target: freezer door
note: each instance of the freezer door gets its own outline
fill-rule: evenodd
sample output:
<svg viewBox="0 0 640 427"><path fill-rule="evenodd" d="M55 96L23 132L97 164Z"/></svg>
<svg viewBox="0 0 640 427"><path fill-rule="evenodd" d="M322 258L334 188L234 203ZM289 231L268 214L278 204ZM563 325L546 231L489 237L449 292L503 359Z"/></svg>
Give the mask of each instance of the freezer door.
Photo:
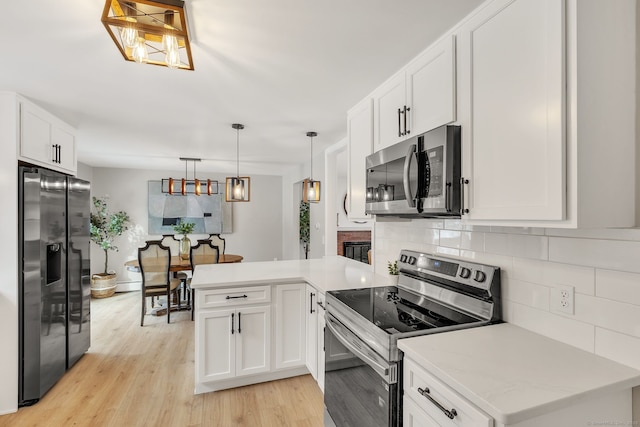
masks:
<svg viewBox="0 0 640 427"><path fill-rule="evenodd" d="M68 255L67 259L68 301L68 327L67 368L73 366L88 349L90 345L90 260L89 256L90 244L90 186L89 182L68 176L67 208L68 226Z"/></svg>
<svg viewBox="0 0 640 427"><path fill-rule="evenodd" d="M21 275L20 280L20 368L19 403L23 404L35 401L42 397L66 371L66 317L67 303L66 278L66 177L61 174L40 169L20 168L21 175L19 197L20 205L19 242Z"/></svg>

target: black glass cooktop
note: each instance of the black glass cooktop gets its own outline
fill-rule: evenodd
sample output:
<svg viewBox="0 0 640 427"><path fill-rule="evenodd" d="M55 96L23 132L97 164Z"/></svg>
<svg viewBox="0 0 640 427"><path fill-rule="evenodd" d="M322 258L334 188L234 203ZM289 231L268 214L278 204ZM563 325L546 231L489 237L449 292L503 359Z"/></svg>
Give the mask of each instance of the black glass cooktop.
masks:
<svg viewBox="0 0 640 427"><path fill-rule="evenodd" d="M331 295L389 334L400 333L444 327L479 321L477 319L433 301L419 297L407 291L394 286L384 287L330 291ZM419 299L419 304L414 303Z"/></svg>

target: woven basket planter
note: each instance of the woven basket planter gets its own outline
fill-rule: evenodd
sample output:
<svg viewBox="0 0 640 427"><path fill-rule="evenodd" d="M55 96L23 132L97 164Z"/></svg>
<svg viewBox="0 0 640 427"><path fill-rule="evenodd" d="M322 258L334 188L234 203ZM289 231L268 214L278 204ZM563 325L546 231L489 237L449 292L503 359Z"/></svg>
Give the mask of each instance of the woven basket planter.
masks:
<svg viewBox="0 0 640 427"><path fill-rule="evenodd" d="M117 277L115 273L111 274L105 274L101 273L92 275L91 280L91 296L94 298L104 298L111 297L115 292L117 286L116 279Z"/></svg>

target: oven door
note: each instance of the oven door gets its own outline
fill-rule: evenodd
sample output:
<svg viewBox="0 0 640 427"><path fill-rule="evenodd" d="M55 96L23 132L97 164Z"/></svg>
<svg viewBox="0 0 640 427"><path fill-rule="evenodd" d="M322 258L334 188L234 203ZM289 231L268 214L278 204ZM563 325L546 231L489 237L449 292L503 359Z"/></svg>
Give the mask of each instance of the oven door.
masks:
<svg viewBox="0 0 640 427"><path fill-rule="evenodd" d="M367 214L417 214L418 210L416 202L419 190L418 186L419 178L418 153L418 138L416 137L376 152L366 158L366 202L365 209Z"/></svg>
<svg viewBox="0 0 640 427"><path fill-rule="evenodd" d="M398 363L389 363L372 350L345 326L328 312L325 333L325 384L324 403L332 420L337 427L358 426L385 427L398 425L400 417L399 404Z"/></svg>

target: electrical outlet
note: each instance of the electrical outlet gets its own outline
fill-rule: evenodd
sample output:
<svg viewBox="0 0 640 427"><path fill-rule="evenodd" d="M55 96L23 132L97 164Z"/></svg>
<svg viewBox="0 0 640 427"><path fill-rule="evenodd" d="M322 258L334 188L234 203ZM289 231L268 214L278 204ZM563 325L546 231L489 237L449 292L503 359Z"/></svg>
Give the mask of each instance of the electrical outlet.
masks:
<svg viewBox="0 0 640 427"><path fill-rule="evenodd" d="M557 287L552 290L552 294L551 307L552 311L574 315L574 287L566 285L557 285Z"/></svg>

